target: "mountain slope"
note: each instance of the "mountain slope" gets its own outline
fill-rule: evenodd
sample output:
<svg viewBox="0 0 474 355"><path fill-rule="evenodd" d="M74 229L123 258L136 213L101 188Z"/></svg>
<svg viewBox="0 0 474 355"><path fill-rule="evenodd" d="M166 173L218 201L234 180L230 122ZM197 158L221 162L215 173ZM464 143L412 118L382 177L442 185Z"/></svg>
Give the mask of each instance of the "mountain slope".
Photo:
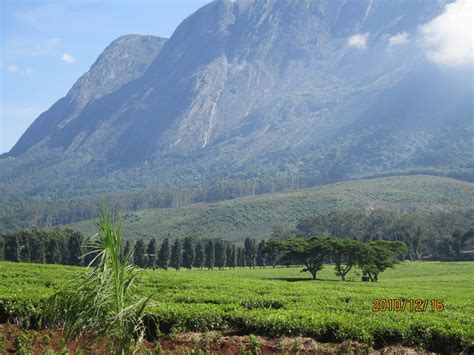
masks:
<svg viewBox="0 0 474 355"><path fill-rule="evenodd" d="M156 57L167 40L153 36L127 35L118 38L107 47L92 66L73 86L66 96L58 101L47 111L39 116L15 145L8 154L12 156L17 156L27 151L52 136L54 132L61 131L66 126L75 124L78 117L88 104L111 93L143 75L148 66ZM54 140L51 145L55 145Z"/></svg>
<svg viewBox="0 0 474 355"><path fill-rule="evenodd" d="M170 235L175 238L188 236L208 238L221 238L237 242L248 236L262 238L270 234L274 225L294 226L298 219L337 210L352 209L365 213L379 209L409 213L418 212L426 213L433 212L443 212L467 210L474 205L474 197L471 184L447 178L422 176L412 176L408 177L396 177L354 181L328 185L296 192L270 194L238 199L211 204L195 204L183 207L173 208L149 209L125 213L123 230L127 238L154 237L161 239ZM95 233L94 220L86 220L70 225L88 235Z"/></svg>
<svg viewBox="0 0 474 355"><path fill-rule="evenodd" d="M9 194L50 195L59 190L67 194L78 194L115 189L155 185L169 186L194 185L224 179L303 175L329 181L428 167L443 170L473 169L474 159L470 146L472 137L473 93L471 68L445 70L429 63L412 41L399 48L388 48L388 37L404 32L415 39L419 26L442 12L445 1L330 0L246 1L222 1L208 4L182 22L166 43L161 40L142 54L131 47L124 49L145 58L137 70L115 85L105 87L107 73L100 71L95 80L81 79L66 97L37 119L5 159L0 160L0 180ZM97 84L98 94L72 94L78 89L88 92L92 82ZM353 35L366 39L362 46L350 46ZM33 166L35 177L25 172Z"/></svg>

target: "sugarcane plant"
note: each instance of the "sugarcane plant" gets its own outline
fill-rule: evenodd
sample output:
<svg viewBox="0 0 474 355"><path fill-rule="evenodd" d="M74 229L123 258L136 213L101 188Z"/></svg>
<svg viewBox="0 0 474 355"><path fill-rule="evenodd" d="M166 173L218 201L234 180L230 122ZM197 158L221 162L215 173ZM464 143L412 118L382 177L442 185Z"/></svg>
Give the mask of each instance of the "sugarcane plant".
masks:
<svg viewBox="0 0 474 355"><path fill-rule="evenodd" d="M132 248L124 255L123 248L123 239L121 231L121 221L113 214L109 214L103 207L99 220L96 225L98 232L86 242L87 253L83 256L89 260L86 271L52 296L48 301L47 324L62 327L65 340L70 341L81 338L92 341L100 338L105 340L111 352L124 354L133 353L143 345L145 307L151 298L137 298L136 291L137 271L131 262L133 252Z"/></svg>

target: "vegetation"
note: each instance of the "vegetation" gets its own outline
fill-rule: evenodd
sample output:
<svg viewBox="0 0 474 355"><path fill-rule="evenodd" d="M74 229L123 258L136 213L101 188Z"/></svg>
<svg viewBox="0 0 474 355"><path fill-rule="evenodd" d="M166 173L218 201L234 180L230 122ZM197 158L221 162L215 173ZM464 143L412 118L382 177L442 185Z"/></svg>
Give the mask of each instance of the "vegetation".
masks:
<svg viewBox="0 0 474 355"><path fill-rule="evenodd" d="M21 230L4 234L0 234L0 259L17 262L26 262L56 264L73 265L82 265L83 246L84 238L82 234L70 228L56 228L52 230L44 230L36 228L29 230Z"/></svg>
<svg viewBox="0 0 474 355"><path fill-rule="evenodd" d="M98 192L91 195L68 199L58 196L53 202L40 199L20 198L18 194L10 198L5 192L0 201L2 208L0 215L0 232L35 226L49 227L84 221L76 226L87 235L93 232L91 219L98 217L100 203L106 200L110 207L124 212L124 233L132 238L149 236L162 239L170 235L184 237L192 233L199 236L224 237L233 240L242 239L249 235L262 235L270 233L272 225L280 223L286 225L294 224L298 218L335 209L357 209L365 211L382 208L396 211L419 212L462 210L473 206L472 184L444 177L422 175L389 177L367 180L356 180L310 188L329 182L316 179L292 178L251 178L244 180L219 182L206 187L130 189L126 191L102 194ZM218 203L218 201L236 199Z"/></svg>
<svg viewBox="0 0 474 355"><path fill-rule="evenodd" d="M346 283L333 273L335 265L325 265L318 273L319 282L310 282L310 278L302 278L301 267L255 268L241 268L212 271L194 269L190 271L158 270L145 270L141 275L137 293L141 298L157 292L157 297L147 306L147 313L152 315L148 328L153 339L156 334L175 334L186 330L195 331L237 329L243 334L275 336L309 336L321 342L338 342L349 339L379 348L393 344L415 347L422 350L449 353L465 350L468 354L474 350L474 328L471 296L474 290L474 262L445 263L441 262L411 262L398 264L394 269L387 269L377 283L360 282L362 271L355 265L346 276ZM3 320L9 319L28 325L41 316L45 300L83 269L77 267L0 262L0 314ZM443 299L444 311L373 311L373 299Z"/></svg>
<svg viewBox="0 0 474 355"><path fill-rule="evenodd" d="M353 266L358 265L363 271L364 276L367 276L373 282L378 281L378 274L389 267L393 267L406 253L406 247L404 243L399 241L385 241L379 240L370 242L365 244L354 240L332 238L326 237L314 237L310 238L293 238L285 240L270 240L268 250L275 251L283 253L283 259L288 260L288 263L297 264L302 264L306 267L301 272L307 271L311 273L313 280L316 280L317 272L321 270L325 262L332 260L335 264L336 275L341 277L344 282L346 276Z"/></svg>
<svg viewBox="0 0 474 355"><path fill-rule="evenodd" d="M474 212L469 210L474 204L472 184L439 177L415 176L355 181L319 187L302 191L241 198L212 204L197 204L176 208L149 209L124 213L124 234L133 239L143 238L147 239L152 238L163 239L169 236L181 238L192 236L196 238L222 238L228 241L237 243L249 236L263 239L270 236L273 226L279 225L285 228L294 228L300 219L317 215L325 215L333 211L354 210L361 214L368 215L375 211L385 211L388 217L390 213L395 213L395 221L402 219L414 220L423 225L426 236L430 235L434 237L452 234L455 229L466 230L473 226ZM71 225L87 235L93 232L91 219ZM449 219L451 223L442 223ZM343 225L350 225L347 220Z"/></svg>
<svg viewBox="0 0 474 355"><path fill-rule="evenodd" d="M94 257L84 274L73 280L53 296L47 300L46 319L48 325L61 327L66 340L71 341L83 336L95 341L102 337L107 337L110 347L116 353L131 353L132 345L138 346L141 341L135 342L136 337L142 340L144 332L144 309L149 299L137 300L134 293L136 276L133 266L130 262L130 254L123 254L123 239L121 235L120 225L104 211L97 226L99 231L88 243Z"/></svg>
<svg viewBox="0 0 474 355"><path fill-rule="evenodd" d="M165 239L159 249L154 238L148 241L140 239L133 243L127 241L123 249L125 255L130 254L130 263L143 268L162 268L166 270L169 265L178 270L183 266L187 269L207 267L211 269L215 266L221 269L225 267L248 266L252 268L279 264L290 265L296 263L303 263L301 255L285 255L289 250L284 246L293 241L290 237L295 236L306 238L303 243L309 243L312 233L325 235L340 234L339 239L331 239L330 247L321 246L322 262L330 257L337 264L337 275L343 278L361 260L360 255L371 254L360 242L373 241L367 245L380 245L380 249L385 249L387 240L404 244L402 259L417 260L428 250L435 260L474 260L472 249L474 245L474 228L467 231L455 230L453 234L437 239L419 240L423 234L420 225L394 223L391 219L392 214L362 215L349 211L300 220L295 230L285 230L275 226L272 236L274 240L267 245L265 239L258 242L252 238L246 238L243 247L220 240L203 240L186 237L183 242L176 238L170 251L169 239ZM5 260L16 262L57 263L69 265L89 265L93 258L88 240L81 244L83 238L81 234L70 229L47 231L35 229L8 233L1 236L4 242L0 246ZM383 250L379 251L372 249L376 260L384 258ZM341 224L346 220L352 221L350 228ZM42 236L46 239L48 246L46 251ZM362 230L359 225L366 224ZM379 226L374 226L375 221ZM410 230L415 231L413 235Z"/></svg>

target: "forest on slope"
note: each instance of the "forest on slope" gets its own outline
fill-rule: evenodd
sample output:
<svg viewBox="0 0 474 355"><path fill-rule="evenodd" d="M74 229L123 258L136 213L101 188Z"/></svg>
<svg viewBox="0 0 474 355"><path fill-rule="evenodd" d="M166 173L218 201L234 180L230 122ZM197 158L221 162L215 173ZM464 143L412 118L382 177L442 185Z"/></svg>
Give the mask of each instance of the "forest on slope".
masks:
<svg viewBox="0 0 474 355"><path fill-rule="evenodd" d="M214 203L199 203L181 207L146 209L124 212L123 216L124 226L124 234L130 239L147 238L183 237L187 236L213 238L221 238L234 242L241 241L248 236L260 238L268 237L272 232L272 226L294 227L299 219L317 214L325 214L335 210L354 210L365 215L377 210L429 215L431 212L448 213L455 211L468 211L474 204L472 184L442 177L422 176L406 176L352 181L327 185L299 191L252 196ZM94 220L85 220L70 225L88 235L94 232Z"/></svg>

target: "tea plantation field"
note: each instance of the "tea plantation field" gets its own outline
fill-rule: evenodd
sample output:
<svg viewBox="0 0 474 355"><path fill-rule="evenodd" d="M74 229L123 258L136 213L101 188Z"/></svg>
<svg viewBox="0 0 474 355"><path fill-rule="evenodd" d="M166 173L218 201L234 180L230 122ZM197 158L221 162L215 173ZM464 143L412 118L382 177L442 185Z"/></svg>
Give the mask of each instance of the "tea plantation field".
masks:
<svg viewBox="0 0 474 355"><path fill-rule="evenodd" d="M242 334L255 334L275 337L284 336L309 336L321 342L338 342L348 339L364 343L375 348L396 344L440 352L474 351L474 262L443 263L439 262L413 262L398 265L395 269L383 272L378 283L362 283L356 270L349 273L349 281L343 282L336 277L332 265L328 265L317 275L321 280L311 282L309 273L301 273L298 267L287 268L241 269L219 271L183 270L178 271L146 270L140 274L139 292L145 296L153 294L153 302L149 308L149 330L156 335L189 331L222 330L233 329ZM48 265L20 264L0 262L0 323L15 320L31 326L40 326L41 314L44 299L80 271L80 268ZM429 299L426 311L421 306L421 312L411 311L408 305L405 311L373 311L373 299ZM431 300L442 300L443 310L431 309Z"/></svg>

